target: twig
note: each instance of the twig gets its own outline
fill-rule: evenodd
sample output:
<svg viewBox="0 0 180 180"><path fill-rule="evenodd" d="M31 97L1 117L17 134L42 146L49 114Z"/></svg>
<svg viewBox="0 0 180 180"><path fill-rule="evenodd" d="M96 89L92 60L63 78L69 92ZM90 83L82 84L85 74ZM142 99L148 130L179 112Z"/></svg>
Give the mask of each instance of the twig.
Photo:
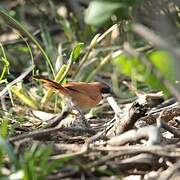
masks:
<svg viewBox="0 0 180 180"><path fill-rule="evenodd" d="M127 173L127 170L134 169L136 166L136 169L140 170L140 169L142 170L155 169L160 166L160 162L159 164L158 159L157 157L152 155L153 154L147 154L141 153L143 154L139 154L132 157L126 158L122 160L119 162L114 162L112 166L118 168L118 170L123 171L121 170L125 170ZM110 165L110 168L111 166L109 162L108 165Z"/></svg>
<svg viewBox="0 0 180 180"><path fill-rule="evenodd" d="M0 97L4 95L11 87L12 86L17 83L24 79L34 68L34 65L31 65L28 69L24 70L26 71L24 72L18 77L14 80L6 85L6 86L0 93Z"/></svg>
<svg viewBox="0 0 180 180"><path fill-rule="evenodd" d="M116 115L121 114L122 114L123 111L122 111L115 100L112 96L109 96L106 98L111 107Z"/></svg>
<svg viewBox="0 0 180 180"><path fill-rule="evenodd" d="M177 103L173 97L173 101L171 98L168 102L168 100L162 103L156 107L154 108L156 109L152 109L146 114L148 115L156 113L163 111L167 109L171 109L172 107L172 109L179 106L180 104L178 102Z"/></svg>
<svg viewBox="0 0 180 180"><path fill-rule="evenodd" d="M152 126L146 126L148 127L144 127L137 130L131 130L124 133L118 136L112 137L108 142L107 140L107 144L114 146L117 146L125 144L129 142L137 141L138 140L144 138L148 138L148 142L147 143L148 145L152 145L159 144L160 142L160 135L159 128Z"/></svg>
<svg viewBox="0 0 180 180"><path fill-rule="evenodd" d="M101 138L102 140L103 136L105 139L106 135L105 137L105 131L100 131L102 132L99 132L93 136L85 140L87 141L84 141L88 144L92 143L96 141Z"/></svg>
<svg viewBox="0 0 180 180"><path fill-rule="evenodd" d="M123 111L123 115L122 113L121 118L118 119L112 127L112 128L109 129L107 133L107 137L110 137L118 135L126 131L131 129L134 125L137 120L141 117L144 116L147 109L146 104L147 106L147 100L145 95L144 95L140 97L132 103L127 105L125 109Z"/></svg>
<svg viewBox="0 0 180 180"><path fill-rule="evenodd" d="M159 130L160 130L160 129L162 126L162 119L161 119L164 111L161 111L157 119L156 120L156 125Z"/></svg>
<svg viewBox="0 0 180 180"><path fill-rule="evenodd" d="M88 145L86 144L84 144L79 151L71 153L62 154L56 155L50 157L50 160L56 160L59 159L57 160L61 159L72 158L76 156L78 156L84 154L88 151Z"/></svg>
<svg viewBox="0 0 180 180"><path fill-rule="evenodd" d="M179 116L180 116L180 105L177 105L173 107L172 106L165 108L164 107L164 111L162 115L162 119L167 122L173 119L174 117ZM159 112L155 112L155 113L147 115L148 116L142 117L141 116L140 121L144 121L148 124L152 124L156 122L156 118L159 116Z"/></svg>
<svg viewBox="0 0 180 180"><path fill-rule="evenodd" d="M95 134L96 132L96 131L90 128L86 128L64 127L55 127L53 128L43 129L37 130L27 133L13 137L9 138L9 141L12 142L21 140L27 138L39 138L43 136L50 135L48 134L55 133L57 131L65 131L69 132L84 133Z"/></svg>
<svg viewBox="0 0 180 180"><path fill-rule="evenodd" d="M56 175L49 175L45 178L48 180L55 180L65 178L72 177L76 175L78 172L79 174L79 169L75 169L71 171L66 173L67 172L64 173L60 173L62 172L59 173L54 174Z"/></svg>
<svg viewBox="0 0 180 180"><path fill-rule="evenodd" d="M56 152L65 151L80 151L80 150L82 146L81 144L67 144L57 143L59 144L54 143L53 146L53 148L56 154Z"/></svg>
<svg viewBox="0 0 180 180"><path fill-rule="evenodd" d="M165 171L161 172L160 176L158 178L159 180L163 180L176 179L177 177L177 180L179 176L178 172L180 172L180 162L179 162L175 163L175 164L171 166L167 169ZM176 176L174 177L175 174ZM170 177L172 177L173 175L173 178ZM177 175L176 174L177 172Z"/></svg>
<svg viewBox="0 0 180 180"><path fill-rule="evenodd" d="M66 111L62 110L62 112L56 116L56 117L51 120L50 119L50 123L48 120L48 124L43 127L43 129L51 128L57 126L61 121L62 120L68 115L68 111Z"/></svg>
<svg viewBox="0 0 180 180"><path fill-rule="evenodd" d="M177 129L168 125L167 123L162 120L161 121L161 127L165 129L173 134L175 134L173 135L177 137L180 138L180 130Z"/></svg>
<svg viewBox="0 0 180 180"><path fill-rule="evenodd" d="M141 145L133 145L129 146L109 146L103 147L105 146L99 147L90 147L90 149L100 151L110 152L115 152L117 151L119 153L112 153L115 155L113 156L108 158L112 159L119 156L130 155L134 155L142 153L147 153L155 155L164 157L179 158L180 156L180 149L178 148L174 145L168 145L164 146L154 145L147 146Z"/></svg>
<svg viewBox="0 0 180 180"><path fill-rule="evenodd" d="M175 56L176 58L177 56L179 60L180 58L180 54L179 50L175 47L168 41L157 35L151 30L145 26L141 24L135 24L132 26L132 30L138 34L143 37L147 40L151 42L156 46L161 48L166 49L172 52Z"/></svg>

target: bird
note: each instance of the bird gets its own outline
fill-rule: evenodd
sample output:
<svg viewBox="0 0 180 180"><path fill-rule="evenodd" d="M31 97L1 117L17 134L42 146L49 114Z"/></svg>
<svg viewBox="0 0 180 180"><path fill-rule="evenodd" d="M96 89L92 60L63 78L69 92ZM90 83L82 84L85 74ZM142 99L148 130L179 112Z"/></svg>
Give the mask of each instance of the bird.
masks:
<svg viewBox="0 0 180 180"><path fill-rule="evenodd" d="M81 116L84 116L82 112L82 111L86 111L94 107L96 107L103 98L103 94L108 94L112 92L111 88L106 84L101 82L93 82L89 83L83 82L69 82L65 84L60 84L43 76L39 75L37 75L32 78L42 81L45 88L50 89L57 92L74 108L79 112ZM82 118L85 119L85 117Z"/></svg>

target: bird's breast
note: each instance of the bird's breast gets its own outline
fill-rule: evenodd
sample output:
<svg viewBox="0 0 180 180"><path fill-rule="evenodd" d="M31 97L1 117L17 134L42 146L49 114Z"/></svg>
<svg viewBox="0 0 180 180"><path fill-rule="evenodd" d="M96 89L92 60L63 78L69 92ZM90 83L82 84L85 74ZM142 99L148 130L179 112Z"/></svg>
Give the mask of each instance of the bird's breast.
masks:
<svg viewBox="0 0 180 180"><path fill-rule="evenodd" d="M76 104L81 110L87 110L98 105L102 98L101 95L97 96L95 97L97 98L93 98L87 95L80 93L74 93L71 95L71 99L75 105Z"/></svg>

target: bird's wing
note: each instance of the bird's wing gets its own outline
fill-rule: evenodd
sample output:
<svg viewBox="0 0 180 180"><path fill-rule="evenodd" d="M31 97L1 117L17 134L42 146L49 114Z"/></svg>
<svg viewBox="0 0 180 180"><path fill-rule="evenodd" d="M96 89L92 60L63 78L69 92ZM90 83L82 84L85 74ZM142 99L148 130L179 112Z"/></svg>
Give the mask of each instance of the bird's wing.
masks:
<svg viewBox="0 0 180 180"><path fill-rule="evenodd" d="M37 79L43 82L43 83L45 87L53 90L58 91L63 94L68 94L68 90L65 88L60 84L56 82L46 78L47 77L41 76L35 76L32 78Z"/></svg>
<svg viewBox="0 0 180 180"><path fill-rule="evenodd" d="M62 86L70 90L78 92L90 97L91 99L96 100L100 98L101 98L101 94L100 93L99 88L90 83L76 82L71 82L67 84L65 84Z"/></svg>

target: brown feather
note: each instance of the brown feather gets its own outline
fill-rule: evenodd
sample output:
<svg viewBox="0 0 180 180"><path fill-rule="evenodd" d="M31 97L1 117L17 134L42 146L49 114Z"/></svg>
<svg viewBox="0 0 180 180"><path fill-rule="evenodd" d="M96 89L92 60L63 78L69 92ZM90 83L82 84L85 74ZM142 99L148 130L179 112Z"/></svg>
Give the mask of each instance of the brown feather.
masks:
<svg viewBox="0 0 180 180"><path fill-rule="evenodd" d="M71 99L73 103L77 105L82 110L91 108L96 106L102 99L102 93L101 93L103 89L108 89L108 86L102 83L96 82L91 83L77 82L70 82L66 84L61 85L54 81L50 80L43 76L34 76L35 79L41 80L46 88L52 89L59 92L63 95Z"/></svg>
<svg viewBox="0 0 180 180"><path fill-rule="evenodd" d="M45 87L49 89L51 89L57 91L58 91L64 95L64 94L68 94L68 90L65 88L60 84L54 81L50 80L43 76L34 76L34 79L37 79L43 82Z"/></svg>

